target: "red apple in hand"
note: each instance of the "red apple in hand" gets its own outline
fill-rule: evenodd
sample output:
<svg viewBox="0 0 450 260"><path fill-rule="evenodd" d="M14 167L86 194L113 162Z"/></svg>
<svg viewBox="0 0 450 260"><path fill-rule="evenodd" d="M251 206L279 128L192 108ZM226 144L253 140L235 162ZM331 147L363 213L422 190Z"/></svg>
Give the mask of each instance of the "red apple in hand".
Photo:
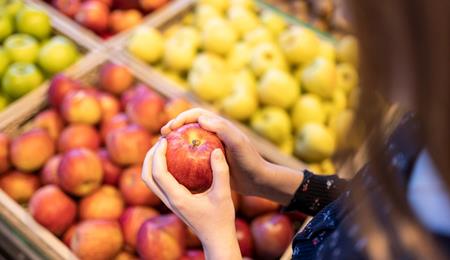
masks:
<svg viewBox="0 0 450 260"><path fill-rule="evenodd" d="M210 160L212 151L216 149L221 149L224 154L224 149L220 140L215 134L201 128L198 123L191 123L183 126L170 133L167 137L167 148L166 155L168 170L175 178L179 183L185 185L192 193L200 193L205 191L212 185L212 172Z"/></svg>
<svg viewBox="0 0 450 260"><path fill-rule="evenodd" d="M260 258L267 259L278 259L284 252L290 244L294 234L293 228L289 218L281 214L271 213L259 217L253 220L251 224L251 230L255 244L256 253Z"/></svg>
<svg viewBox="0 0 450 260"><path fill-rule="evenodd" d="M252 257L253 255L253 240L249 225L243 220L237 218L235 222L236 228L236 234L242 256L247 257Z"/></svg>

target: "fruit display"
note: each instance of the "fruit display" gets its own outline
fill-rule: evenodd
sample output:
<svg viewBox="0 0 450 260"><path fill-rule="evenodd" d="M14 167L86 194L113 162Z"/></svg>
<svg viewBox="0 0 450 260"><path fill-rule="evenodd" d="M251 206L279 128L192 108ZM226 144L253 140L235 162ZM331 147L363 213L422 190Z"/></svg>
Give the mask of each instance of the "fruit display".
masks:
<svg viewBox="0 0 450 260"><path fill-rule="evenodd" d="M0 105L0 111L4 109L9 103L21 97L40 86L43 81L48 77L64 70L76 62L81 55L76 43L66 36L54 33L49 15L45 12L25 4L20 0L13 1L4 1L0 2Z"/></svg>
<svg viewBox="0 0 450 260"><path fill-rule="evenodd" d="M195 2L191 11L165 26L161 30L147 26L142 26L133 31L125 45L127 52L169 79L177 86L183 90L191 92L201 100L210 104L225 116L248 125L256 133L272 142L286 155L293 155L307 163L319 173L328 173L335 170L331 159L337 151L347 148L343 139L351 126L358 88L358 44L354 36L345 36L336 42L298 24L288 23L285 18L272 10L259 6L259 2L251 1L205 1Z"/></svg>
<svg viewBox="0 0 450 260"><path fill-rule="evenodd" d="M47 3L82 26L90 30L102 38L107 39L116 34L127 30L141 23L146 15L164 6L170 0L46 0Z"/></svg>
<svg viewBox="0 0 450 260"><path fill-rule="evenodd" d="M146 186L141 177L143 159L149 148L158 140L160 127L173 117L193 106L183 98L166 98L138 80L125 66L110 62L104 62L89 80L77 80L63 74L54 75L49 85L46 98L49 104L31 118L18 132L11 135L0 133L0 189L26 208L34 220L58 237L79 259L176 259L205 259L200 242L193 232L177 217L166 208L155 194ZM255 259L278 259L288 247L293 233L304 219L280 213L280 204L258 197L237 195L234 191L232 195L237 214L236 226L239 245L243 255ZM192 143L197 145L198 150L168 149L169 167L174 167L173 174L195 166L196 162L189 164L177 163L177 157L195 157L198 163L197 171L199 183L185 183L195 192L207 190L212 181L209 160L200 156L217 148L223 149L221 142L215 135L200 128L198 124L188 124L174 132L168 143L173 142L173 147ZM273 243L272 247L264 247L264 243ZM107 102L102 102L107 95Z"/></svg>

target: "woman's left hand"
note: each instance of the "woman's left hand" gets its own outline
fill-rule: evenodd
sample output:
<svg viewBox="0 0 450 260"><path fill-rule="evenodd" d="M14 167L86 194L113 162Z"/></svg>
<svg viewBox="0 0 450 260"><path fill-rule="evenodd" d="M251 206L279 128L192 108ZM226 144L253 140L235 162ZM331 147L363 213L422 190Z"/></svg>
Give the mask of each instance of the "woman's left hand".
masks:
<svg viewBox="0 0 450 260"><path fill-rule="evenodd" d="M177 215L194 231L201 241L208 259L239 259L241 258L236 236L235 223L235 212L231 197L229 174L229 170L224 155L220 149L214 150L211 155L211 165L213 173L213 181L210 189L203 193L199 194L193 194L184 186L179 183L167 170L166 153L167 141L163 137L147 154L144 163L142 173L142 178L147 185L163 202L168 207Z"/></svg>

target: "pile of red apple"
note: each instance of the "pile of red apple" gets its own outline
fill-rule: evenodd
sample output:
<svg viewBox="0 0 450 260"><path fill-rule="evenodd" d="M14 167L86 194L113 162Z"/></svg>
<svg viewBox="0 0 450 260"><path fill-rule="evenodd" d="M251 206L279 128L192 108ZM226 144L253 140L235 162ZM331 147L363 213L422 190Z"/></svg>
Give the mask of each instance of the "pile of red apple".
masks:
<svg viewBox="0 0 450 260"><path fill-rule="evenodd" d="M126 68L117 64L107 63L100 68L98 83L95 88L61 74L52 79L48 92L49 107L32 118L25 131L13 137L0 133L0 188L20 204L28 205L28 210L35 220L58 237L81 259L134 259L138 256L143 259L203 259L203 254L199 240L176 216L171 213L141 180L141 167L145 154L158 138L161 126L181 112L189 108L190 104L184 99L178 98L167 100L143 84L137 82ZM237 232L242 254L248 257L273 259L279 257L288 246L293 235L293 228L290 218L276 212L280 205L264 199L233 194L233 198L238 214L236 222Z"/></svg>
<svg viewBox="0 0 450 260"><path fill-rule="evenodd" d="M170 0L45 0L50 4L64 14L75 20L76 22L93 31L102 37L107 38L110 36L133 27L141 22L144 15L157 9L166 4Z"/></svg>

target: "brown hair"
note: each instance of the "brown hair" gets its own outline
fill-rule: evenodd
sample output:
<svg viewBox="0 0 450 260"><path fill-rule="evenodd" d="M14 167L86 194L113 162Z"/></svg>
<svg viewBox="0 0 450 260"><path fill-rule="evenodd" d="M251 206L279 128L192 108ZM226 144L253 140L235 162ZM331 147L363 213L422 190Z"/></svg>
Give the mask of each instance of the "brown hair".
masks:
<svg viewBox="0 0 450 260"><path fill-rule="evenodd" d="M385 104L374 98L380 94L386 99L401 100L400 105L406 110L416 112L421 128L421 138L439 170L439 174L448 190L450 186L449 149L449 107L450 41L449 0L414 1L406 0L383 0L379 1L361 0L350 0L349 10L356 36L359 40L360 54L360 75L362 88L357 116L359 124L371 130L371 137L368 142L368 157L373 166L373 177L382 188L383 198L375 198L379 201L388 200L394 207L389 219L390 224L382 223L375 217L377 210L372 202L364 206L362 212L357 219L365 226L365 232L368 237L368 254L374 258L396 258L396 253L385 243L389 240L383 240L388 234L386 227L395 228L399 244L416 258L438 259L442 256L438 247L433 243L433 239L429 232L419 224L408 205L404 189L399 186L385 153L380 153L385 140L384 130L382 126ZM368 192L361 189L356 192L360 194Z"/></svg>

